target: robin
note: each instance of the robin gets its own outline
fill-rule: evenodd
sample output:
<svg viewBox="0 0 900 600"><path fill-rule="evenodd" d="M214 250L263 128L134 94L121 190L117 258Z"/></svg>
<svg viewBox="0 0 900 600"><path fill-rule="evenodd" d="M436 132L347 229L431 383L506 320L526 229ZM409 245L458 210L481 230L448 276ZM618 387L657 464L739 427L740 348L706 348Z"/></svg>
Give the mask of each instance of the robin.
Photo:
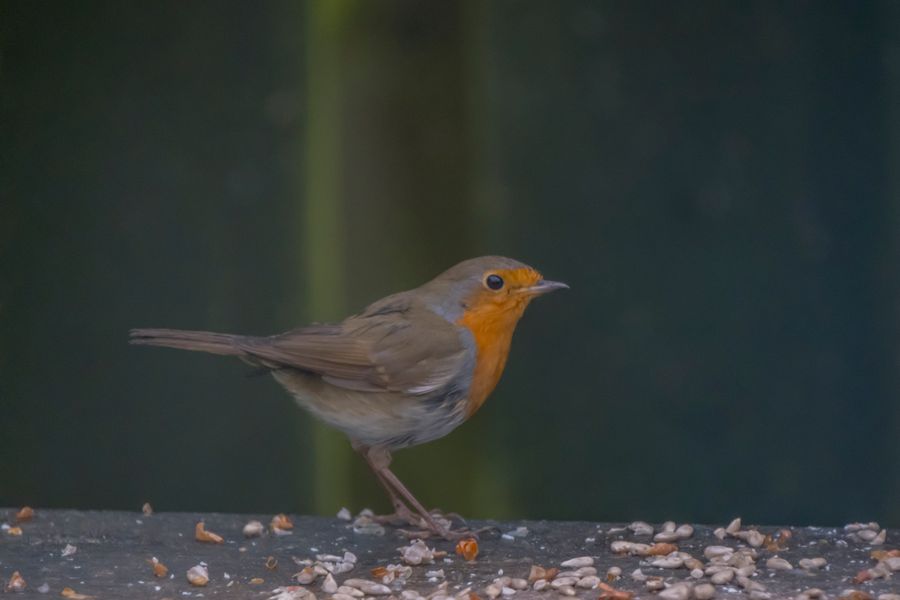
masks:
<svg viewBox="0 0 900 600"><path fill-rule="evenodd" d="M391 499L395 518L424 528L424 532L452 539L467 532L454 531L424 508L390 469L391 452L444 437L476 413L498 383L506 363L515 326L532 298L569 286L544 279L538 271L513 259L488 255L461 262L418 288L387 296L338 324L315 324L268 337L262 337L167 329L135 329L130 332L132 344L160 346L234 356L266 370L295 397L297 403L327 424L345 433L356 451L362 455Z"/></svg>

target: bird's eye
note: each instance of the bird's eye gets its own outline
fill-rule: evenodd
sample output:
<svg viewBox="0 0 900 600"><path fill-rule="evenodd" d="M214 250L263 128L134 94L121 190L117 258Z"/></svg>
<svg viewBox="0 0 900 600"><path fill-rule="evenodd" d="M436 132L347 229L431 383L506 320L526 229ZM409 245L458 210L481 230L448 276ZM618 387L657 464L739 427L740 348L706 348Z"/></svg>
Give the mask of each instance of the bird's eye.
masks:
<svg viewBox="0 0 900 600"><path fill-rule="evenodd" d="M485 279L485 283L487 287L493 290L500 290L504 286L504 282L503 278L495 274L491 274Z"/></svg>

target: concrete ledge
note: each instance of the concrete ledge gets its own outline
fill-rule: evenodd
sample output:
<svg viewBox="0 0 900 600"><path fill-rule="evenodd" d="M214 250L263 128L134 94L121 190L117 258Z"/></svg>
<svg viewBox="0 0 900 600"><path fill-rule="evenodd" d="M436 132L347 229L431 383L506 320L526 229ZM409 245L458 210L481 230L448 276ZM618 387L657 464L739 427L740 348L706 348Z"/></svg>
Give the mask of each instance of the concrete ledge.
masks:
<svg viewBox="0 0 900 600"><path fill-rule="evenodd" d="M8 527L0 532L0 591L18 570L27 585L25 592L8 597L58 597L64 588L99 598L181 598L194 597L261 598L278 597L274 589L298 585L292 576L303 568L303 559L316 560L316 555L353 553L358 560L333 577L339 584L350 578L374 580L371 569L402 563L399 548L410 543L390 527L384 535L355 534L351 523L334 518L290 516L294 526L289 535L274 535L267 529L273 515L158 513L146 516L139 512L36 510L34 518L18 524L22 535L12 535ZM689 567L665 568L648 564L655 558L613 553L611 543L617 540L652 544L652 536L619 529L625 524L530 521L526 522L475 522L473 527L494 526L502 533L526 527L528 533L521 537L481 534L478 558L470 563L454 553L455 543L427 539L426 546L448 553L430 565L412 566L409 579L390 583L390 592L399 599L402 592L453 596L468 588L483 599L502 588L486 590L497 577L528 578L532 565L561 568L561 562L576 557L590 557L600 579L605 582L611 566L621 569L622 577L610 585L645 599L659 596L642 581L630 577L638 567L647 578L662 577L662 585L710 583L709 575L693 578ZM791 536L780 541L785 549L755 548L755 574L748 580L763 585L751 597L793 598L809 588L819 588L832 599L853 588L876 598L883 594L900 593L900 573L854 584L853 579L863 570L877 566L871 551L895 549L900 543L899 530L886 530L886 542L879 546L849 535L843 528L789 528ZM695 526L691 537L673 542L684 552L708 565L705 549L712 545L751 550L748 539L715 537L713 527ZM750 598L755 586L742 587L735 577L730 583L715 586L715 598ZM511 581L504 593L513 598L562 598L549 584L546 591L516 590ZM202 562L208 564L209 582L205 587L194 587L187 581L186 571ZM224 544L201 543L195 540L195 524L202 519L207 529L224 537ZM253 518L268 526L260 538L245 538L241 530ZM321 599L332 595L322 590L324 576L304 587ZM800 569L800 560L822 557L828 564L821 568ZM573 587L576 597L597 599L603 590ZM151 556L168 566L168 576L154 578ZM776 536L781 527L742 528ZM301 587L285 591L282 598L304 597ZM767 560L776 556L789 562L792 570L775 560L767 567ZM75 546L75 552L62 557L66 545ZM683 589L662 594L675 598ZM443 570L443 578L427 572Z"/></svg>

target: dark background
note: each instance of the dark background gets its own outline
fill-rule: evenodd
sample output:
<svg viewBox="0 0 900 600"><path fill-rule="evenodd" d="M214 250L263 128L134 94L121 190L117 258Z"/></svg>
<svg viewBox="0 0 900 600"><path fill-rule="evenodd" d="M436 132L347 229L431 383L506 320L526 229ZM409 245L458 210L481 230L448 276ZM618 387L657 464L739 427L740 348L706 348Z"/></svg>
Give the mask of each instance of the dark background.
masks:
<svg viewBox="0 0 900 600"><path fill-rule="evenodd" d="M740 514L750 522L828 524L871 518L900 527L900 284L900 10L894 2L442 2L322 0L307 2L1 2L0 10L0 505L137 509L147 499L159 510L335 512L341 506L387 508L374 481L340 436L314 425L270 379L252 377L238 360L126 345L129 327L158 326L268 334L316 320L337 319L388 293L415 286L461 259L487 253L514 255L573 288L535 302L520 325L504 380L476 418L443 440L398 454L397 471L425 502L476 517L721 521Z"/></svg>

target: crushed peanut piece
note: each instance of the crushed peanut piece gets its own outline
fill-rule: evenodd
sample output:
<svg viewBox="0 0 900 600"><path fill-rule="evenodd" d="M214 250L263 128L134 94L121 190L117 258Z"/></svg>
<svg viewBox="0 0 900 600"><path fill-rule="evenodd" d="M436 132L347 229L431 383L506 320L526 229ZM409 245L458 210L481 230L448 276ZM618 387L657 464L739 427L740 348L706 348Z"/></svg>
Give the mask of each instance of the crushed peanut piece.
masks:
<svg viewBox="0 0 900 600"><path fill-rule="evenodd" d="M147 561L152 567L154 576L160 578L165 577L168 573L168 568L155 557L153 557Z"/></svg>
<svg viewBox="0 0 900 600"><path fill-rule="evenodd" d="M205 529L205 523L202 520L195 525L195 539L200 542L213 543L220 544L224 542L224 539L218 535Z"/></svg>
<svg viewBox="0 0 900 600"><path fill-rule="evenodd" d="M666 556L674 552L678 552L678 546L674 545L676 544L661 542L653 543L646 552L646 556Z"/></svg>
<svg viewBox="0 0 900 600"><path fill-rule="evenodd" d="M24 506L15 514L15 522L18 523L29 521L34 518L34 510L29 506Z"/></svg>
<svg viewBox="0 0 900 600"><path fill-rule="evenodd" d="M632 592L617 589L611 586L606 583L600 582L597 587L602 591L598 600L631 600L633 596Z"/></svg>
<svg viewBox="0 0 900 600"><path fill-rule="evenodd" d="M283 512L274 516L271 521L270 525L273 531L277 533L279 529L280 530L285 531L292 530L294 526L292 522Z"/></svg>
<svg viewBox="0 0 900 600"><path fill-rule="evenodd" d="M199 587L203 587L207 585L209 581L208 572L207 568L203 564L199 564L187 570L186 576L191 585Z"/></svg>
<svg viewBox="0 0 900 600"><path fill-rule="evenodd" d="M457 543L455 551L467 561L474 561L478 555L479 549L477 541L473 538L468 538L466 539L462 539Z"/></svg>
<svg viewBox="0 0 900 600"><path fill-rule="evenodd" d="M18 571L15 571L10 578L6 586L5 590L8 592L22 592L26 589L27 585L25 580Z"/></svg>

